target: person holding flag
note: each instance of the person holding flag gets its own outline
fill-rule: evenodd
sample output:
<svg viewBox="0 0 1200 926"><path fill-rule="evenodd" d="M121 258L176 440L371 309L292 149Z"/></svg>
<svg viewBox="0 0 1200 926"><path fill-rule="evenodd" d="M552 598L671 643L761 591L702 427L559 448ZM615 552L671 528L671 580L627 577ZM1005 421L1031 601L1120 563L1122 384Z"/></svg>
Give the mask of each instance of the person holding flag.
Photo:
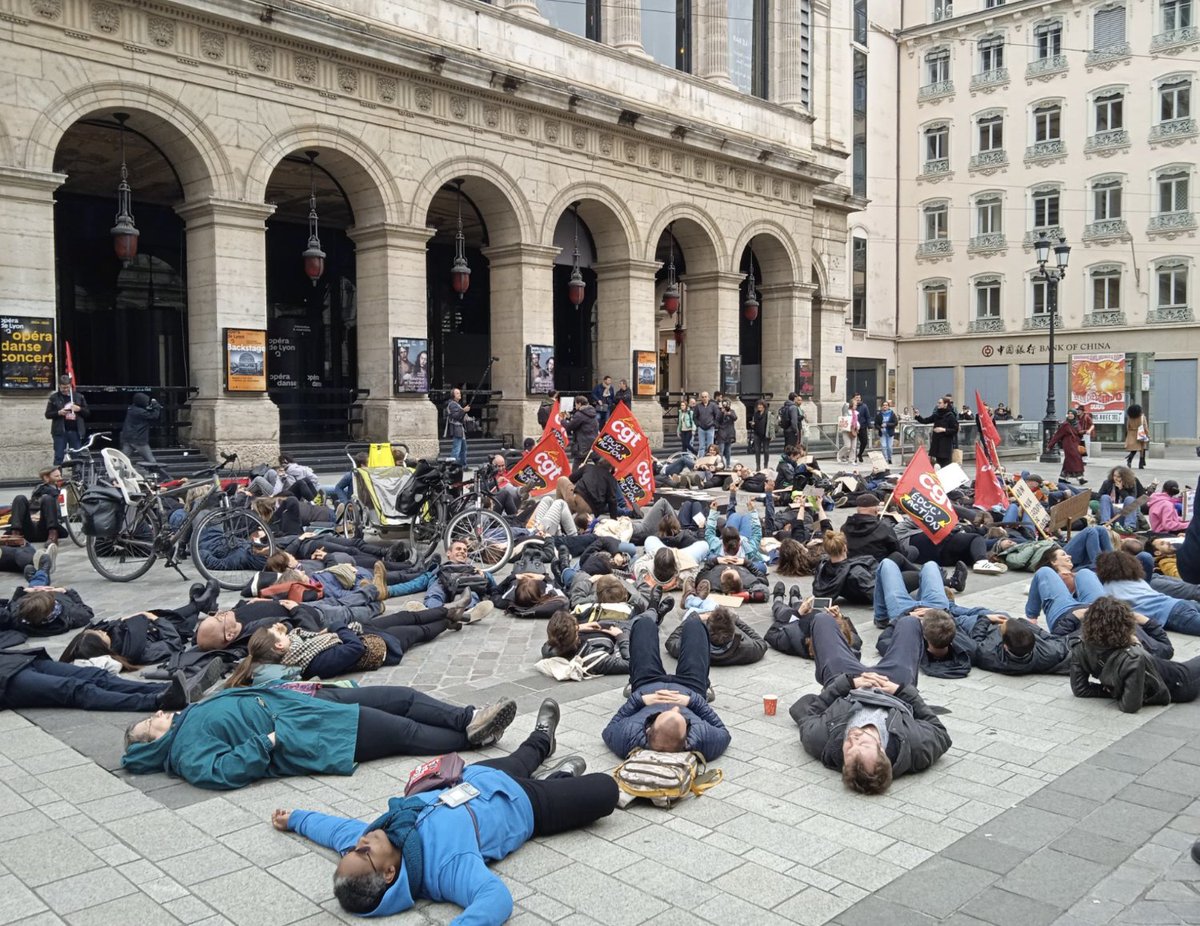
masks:
<svg viewBox="0 0 1200 926"><path fill-rule="evenodd" d="M575 398L575 409L564 423L565 431L572 445L571 456L573 465L577 468L582 465L588 454L589 449L600 431L600 422L597 408L590 405L587 396L580 395Z"/></svg>
<svg viewBox="0 0 1200 926"><path fill-rule="evenodd" d="M49 396L45 411L45 418L51 421L51 433L54 450L54 467L60 467L68 447L73 451L81 450L86 433L85 420L89 412L86 400L75 388L73 374L67 373L59 376L59 389Z"/></svg>

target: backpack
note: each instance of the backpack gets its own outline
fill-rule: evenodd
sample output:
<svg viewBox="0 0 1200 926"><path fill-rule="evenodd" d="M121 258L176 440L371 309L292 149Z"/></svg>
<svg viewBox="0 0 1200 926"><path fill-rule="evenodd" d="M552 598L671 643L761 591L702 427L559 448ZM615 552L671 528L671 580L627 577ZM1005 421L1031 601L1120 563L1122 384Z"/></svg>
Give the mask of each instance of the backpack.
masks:
<svg viewBox="0 0 1200 926"><path fill-rule="evenodd" d="M621 792L619 806L624 807L637 798L644 798L661 807L669 807L690 795L699 796L723 780L723 770L707 770L706 759L698 752L663 752L636 747L629 755L612 773Z"/></svg>
<svg viewBox="0 0 1200 926"><path fill-rule="evenodd" d="M124 526L126 506L123 495L117 488L101 485L94 485L86 490L82 496L79 503L82 520L83 533L88 536L103 538L117 537Z"/></svg>

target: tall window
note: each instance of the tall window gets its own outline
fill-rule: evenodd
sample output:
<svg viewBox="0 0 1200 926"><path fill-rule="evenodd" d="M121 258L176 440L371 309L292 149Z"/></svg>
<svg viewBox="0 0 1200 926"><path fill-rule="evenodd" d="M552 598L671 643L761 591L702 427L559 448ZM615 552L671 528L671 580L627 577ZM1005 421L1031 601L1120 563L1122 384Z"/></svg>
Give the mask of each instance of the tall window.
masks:
<svg viewBox="0 0 1200 926"><path fill-rule="evenodd" d="M1031 282L1031 311L1033 316L1043 316L1049 314L1050 308L1049 298L1050 286L1047 280L1040 278L1034 278Z"/></svg>
<svg viewBox="0 0 1200 926"><path fill-rule="evenodd" d="M1156 269L1157 293L1157 307L1161 309L1184 307L1188 306L1188 268L1185 262L1179 261L1159 263Z"/></svg>
<svg viewBox="0 0 1200 926"><path fill-rule="evenodd" d="M1189 210L1189 176L1186 170L1175 170L1158 175L1157 184L1158 193L1157 202L1159 213L1184 212Z"/></svg>
<svg viewBox="0 0 1200 926"><path fill-rule="evenodd" d="M978 44L979 56L979 73L986 73L1004 68L1004 39L1000 36L993 36L988 38L980 40Z"/></svg>
<svg viewBox="0 0 1200 926"><path fill-rule="evenodd" d="M1004 149L1003 130L1004 116L997 114L980 118L977 123L979 148L980 153Z"/></svg>
<svg viewBox="0 0 1200 926"><path fill-rule="evenodd" d="M867 239L855 236L852 240L852 328L865 328L867 315Z"/></svg>
<svg viewBox="0 0 1200 926"><path fill-rule="evenodd" d="M1037 60L1043 60L1061 55L1062 47L1062 24L1058 22L1040 24L1034 29L1035 47L1035 56Z"/></svg>
<svg viewBox="0 0 1200 926"><path fill-rule="evenodd" d="M1126 40L1125 10L1123 6L1098 10L1095 14L1093 22L1093 49L1100 50L1124 44Z"/></svg>
<svg viewBox="0 0 1200 926"><path fill-rule="evenodd" d="M800 0L800 30L801 98L802 105L807 109L811 110L811 57L812 23L811 0Z"/></svg>
<svg viewBox="0 0 1200 926"><path fill-rule="evenodd" d="M1001 284L999 280L990 279L977 281L975 285L976 319L1001 318Z"/></svg>
<svg viewBox="0 0 1200 926"><path fill-rule="evenodd" d="M1119 179L1097 181L1093 186L1093 208L1095 221L1114 220L1122 218L1123 213L1122 196L1122 185Z"/></svg>
<svg viewBox="0 0 1200 926"><path fill-rule="evenodd" d="M854 62L853 85L853 139L852 146L853 194L860 196L867 196L867 130L868 110L867 55L857 50L853 52Z"/></svg>
<svg viewBox="0 0 1200 926"><path fill-rule="evenodd" d="M1053 228L1059 224L1060 216L1060 192L1055 189L1035 192L1032 197L1033 217L1033 229L1039 229Z"/></svg>
<svg viewBox="0 0 1200 926"><path fill-rule="evenodd" d="M601 41L601 0L536 0L539 10L552 26L595 41Z"/></svg>
<svg viewBox="0 0 1200 926"><path fill-rule="evenodd" d="M853 15L854 13L854 41L865 47L868 43L868 31L867 0L854 0Z"/></svg>
<svg viewBox="0 0 1200 926"><path fill-rule="evenodd" d="M1159 89L1160 109L1160 122L1166 122L1190 117L1190 99L1191 81L1187 79L1178 79L1162 84Z"/></svg>
<svg viewBox="0 0 1200 926"><path fill-rule="evenodd" d="M1192 26L1192 0L1162 0L1162 32L1170 32Z"/></svg>
<svg viewBox="0 0 1200 926"><path fill-rule="evenodd" d="M1113 311L1119 311L1121 307L1121 271L1117 268L1098 268L1092 272L1092 312Z"/></svg>
<svg viewBox="0 0 1200 926"><path fill-rule="evenodd" d="M985 0L985 9L996 8L1004 5L1005 0Z"/></svg>
<svg viewBox="0 0 1200 926"><path fill-rule="evenodd" d="M925 68L926 84L930 85L950 81L950 53L948 49L939 49L929 53L925 59Z"/></svg>
<svg viewBox="0 0 1200 926"><path fill-rule="evenodd" d="M1056 103L1038 105L1034 110L1034 141L1037 143L1061 140L1061 120L1062 110L1060 105Z"/></svg>
<svg viewBox="0 0 1200 926"><path fill-rule="evenodd" d="M769 56L769 29L768 0L728 0L728 38L730 78L736 87L743 92L765 99L768 94Z"/></svg>
<svg viewBox="0 0 1200 926"><path fill-rule="evenodd" d="M944 240L948 238L948 205L944 203L937 203L924 206L923 241Z"/></svg>
<svg viewBox="0 0 1200 926"><path fill-rule="evenodd" d="M930 161L946 159L949 155L948 138L950 128L946 125L940 125L927 128L924 133L925 139L925 160Z"/></svg>
<svg viewBox="0 0 1200 926"><path fill-rule="evenodd" d="M924 317L926 322L947 321L947 288L945 283L931 283L923 286Z"/></svg>
<svg viewBox="0 0 1200 926"><path fill-rule="evenodd" d="M999 195L987 194L976 199L976 217L977 235L983 235L1003 232L1002 213L1002 203Z"/></svg>
<svg viewBox="0 0 1200 926"><path fill-rule="evenodd" d="M1094 102L1095 124L1095 132L1101 132L1119 130L1124 127L1123 118L1123 91L1108 91L1097 96Z"/></svg>
<svg viewBox="0 0 1200 926"><path fill-rule="evenodd" d="M685 71L691 71L692 39L691 0L640 0L642 40L645 51L656 61L666 66Z"/></svg>

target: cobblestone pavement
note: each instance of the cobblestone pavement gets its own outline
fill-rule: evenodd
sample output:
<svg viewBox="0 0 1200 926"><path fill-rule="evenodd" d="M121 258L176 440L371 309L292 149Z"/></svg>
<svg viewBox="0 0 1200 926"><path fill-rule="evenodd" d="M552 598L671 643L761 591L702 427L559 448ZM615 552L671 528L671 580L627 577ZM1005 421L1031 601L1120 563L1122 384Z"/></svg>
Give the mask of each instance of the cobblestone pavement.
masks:
<svg viewBox="0 0 1200 926"><path fill-rule="evenodd" d="M1200 829L1200 707L1184 705L1124 716L1108 701L1072 699L1065 677L1010 678L977 671L961 681L921 678L925 698L944 707L954 746L928 773L899 779L887 795L868 799L845 792L838 777L804 755L786 709L798 695L816 690L811 663L772 652L756 666L714 670L715 707L733 732L732 746L719 763L726 782L669 812L637 804L584 831L533 842L496 866L516 899L515 924L711 924L1048 923L1200 923L1197 868L1186 852ZM346 920L330 896L331 854L269 827L268 814L274 807L302 807L368 818L399 790L416 759L374 762L347 778L317 777L270 781L233 793L204 792L163 776L133 777L118 771L121 732L130 715L40 710L0 715L0 923L241 923L261 926ZM402 665L373 674L364 683L410 683L452 700L478 704L511 694L521 709L503 747L517 745L547 692L564 704L558 751L582 753L594 771L614 767L598 734L621 700L622 679L558 684L531 671L545 624L497 616L411 652ZM110 585L92 574L82 551L67 548L55 580L78 587L102 617L179 602L187 584L159 567L134 585ZM962 601L1021 613L1028 573L972 578ZM445 923L458 912L452 906L423 904L405 921ZM848 609L873 653L876 636L867 608ZM767 605L743 607L741 615L762 631L770 623ZM1175 636L1179 659L1200 654L1200 639ZM762 694L780 694L779 715L763 716Z"/></svg>

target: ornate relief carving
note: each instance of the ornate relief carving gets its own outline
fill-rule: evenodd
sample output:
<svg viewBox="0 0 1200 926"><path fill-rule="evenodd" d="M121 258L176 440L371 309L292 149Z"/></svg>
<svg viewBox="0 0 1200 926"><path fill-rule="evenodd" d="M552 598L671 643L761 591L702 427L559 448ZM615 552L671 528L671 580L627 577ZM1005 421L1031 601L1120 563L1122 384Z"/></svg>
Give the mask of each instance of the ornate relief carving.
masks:
<svg viewBox="0 0 1200 926"><path fill-rule="evenodd" d="M727 167L723 164L717 164L715 171L716 182L719 184L725 184L727 176Z"/></svg>
<svg viewBox="0 0 1200 926"><path fill-rule="evenodd" d="M649 148L648 156L648 160L651 167L659 168L661 164L661 149L655 147Z"/></svg>
<svg viewBox="0 0 1200 926"><path fill-rule="evenodd" d="M387 77L381 77L377 79L377 91L380 99L386 103L391 103L395 102L397 95L397 82L395 78Z"/></svg>
<svg viewBox="0 0 1200 926"><path fill-rule="evenodd" d="M494 104L489 104L484 106L483 112L484 122L487 127L494 128L499 124L500 118L500 107Z"/></svg>
<svg viewBox="0 0 1200 926"><path fill-rule="evenodd" d="M317 76L317 59L310 56L296 55L294 59L294 65L295 75L297 79L305 83L310 83L314 82Z"/></svg>
<svg viewBox="0 0 1200 926"><path fill-rule="evenodd" d="M626 142L624 147L625 149L625 157L628 162L632 163L637 160L639 152L639 145L634 142Z"/></svg>
<svg viewBox="0 0 1200 926"><path fill-rule="evenodd" d="M210 31L202 30L200 34L200 49L203 56L211 60L220 60L225 57L226 41L224 34Z"/></svg>
<svg viewBox="0 0 1200 926"><path fill-rule="evenodd" d="M415 92L415 97L417 108L423 112L429 112L432 108L433 95L431 89L426 87L418 87Z"/></svg>
<svg viewBox="0 0 1200 926"><path fill-rule="evenodd" d="M604 133L599 136L599 146L601 154L607 157L612 155L613 150L614 138L612 134Z"/></svg>
<svg viewBox="0 0 1200 926"><path fill-rule="evenodd" d="M531 124L529 113L518 112L515 119L517 133L524 136L529 135Z"/></svg>
<svg viewBox="0 0 1200 926"><path fill-rule="evenodd" d="M695 158L693 162L693 173L696 178L701 179L705 177L707 166L707 160L700 158Z"/></svg>
<svg viewBox="0 0 1200 926"><path fill-rule="evenodd" d="M776 197L780 197L782 193L782 184L780 180L774 180L772 184L772 194Z"/></svg>
<svg viewBox="0 0 1200 926"><path fill-rule="evenodd" d="M549 120L545 123L544 130L546 139L552 143L557 143L559 140L561 127L559 122L553 120Z"/></svg>
<svg viewBox="0 0 1200 926"><path fill-rule="evenodd" d="M451 113L455 119L463 120L467 117L468 103L467 98L462 96L452 96L450 102Z"/></svg>
<svg viewBox="0 0 1200 926"><path fill-rule="evenodd" d="M572 127L572 143L576 149L581 149L585 147L587 140L587 133L586 129L579 127Z"/></svg>
<svg viewBox="0 0 1200 926"><path fill-rule="evenodd" d="M684 159L682 153L672 153L672 169L675 173L679 173L683 170Z"/></svg>
<svg viewBox="0 0 1200 926"><path fill-rule="evenodd" d="M764 191L765 183L765 178L760 174L755 174L753 181L754 188L757 193L761 193Z"/></svg>
<svg viewBox="0 0 1200 926"><path fill-rule="evenodd" d="M739 189L744 189L745 181L745 170L741 168L735 168L733 172L734 184Z"/></svg>
<svg viewBox="0 0 1200 926"><path fill-rule="evenodd" d="M32 0L31 5L33 10L40 17L52 21L59 19L62 13L63 5L61 0Z"/></svg>
<svg viewBox="0 0 1200 926"><path fill-rule="evenodd" d="M252 66L255 70L261 73L270 71L273 65L274 55L274 49L269 46L257 43L249 43L249 59Z"/></svg>
<svg viewBox="0 0 1200 926"><path fill-rule="evenodd" d="M91 17L93 25L97 30L109 34L115 33L120 28L120 10L114 3L100 1L102 2L93 2L91 9Z"/></svg>
<svg viewBox="0 0 1200 926"><path fill-rule="evenodd" d="M339 67L337 71L338 86L343 93L350 94L355 94L358 92L359 80L358 70L348 67Z"/></svg>

